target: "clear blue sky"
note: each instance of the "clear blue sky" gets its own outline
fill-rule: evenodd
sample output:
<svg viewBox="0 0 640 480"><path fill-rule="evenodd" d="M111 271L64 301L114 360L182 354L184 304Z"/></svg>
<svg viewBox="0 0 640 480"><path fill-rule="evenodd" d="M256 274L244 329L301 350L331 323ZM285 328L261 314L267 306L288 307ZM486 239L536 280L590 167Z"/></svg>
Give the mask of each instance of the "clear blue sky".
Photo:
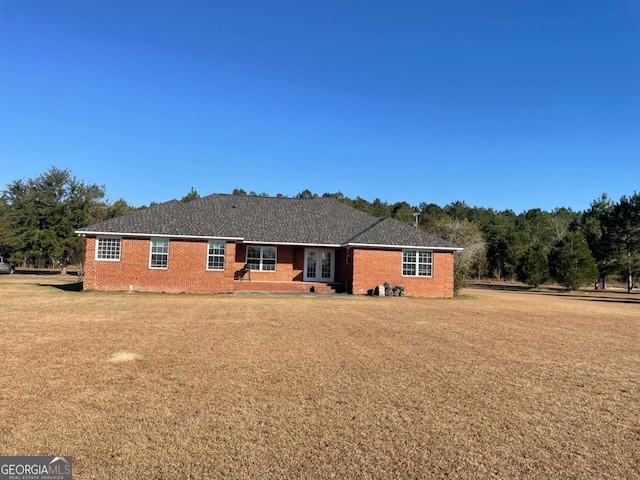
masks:
<svg viewBox="0 0 640 480"><path fill-rule="evenodd" d="M346 196L395 202L447 204L458 199L472 205L520 211L536 207L547 209L562 206L583 210L604 191L614 198L640 190L640 1L591 1L311 0L155 1L115 0L0 0L0 162L4 186L12 180L34 177L52 166L67 167L82 180L106 185L110 200L123 199L136 206L185 196L193 185L200 194L229 193L235 188L292 196L307 188L317 193L342 191Z"/></svg>

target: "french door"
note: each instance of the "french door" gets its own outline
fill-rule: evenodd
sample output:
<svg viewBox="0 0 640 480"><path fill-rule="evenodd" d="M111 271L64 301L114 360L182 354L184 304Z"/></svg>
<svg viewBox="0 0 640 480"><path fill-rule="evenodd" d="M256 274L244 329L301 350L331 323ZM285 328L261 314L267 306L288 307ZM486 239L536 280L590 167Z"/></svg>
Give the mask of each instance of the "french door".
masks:
<svg viewBox="0 0 640 480"><path fill-rule="evenodd" d="M305 252L304 271L303 280L308 281L323 282L330 283L334 281L335 257L335 251L331 249L306 248Z"/></svg>

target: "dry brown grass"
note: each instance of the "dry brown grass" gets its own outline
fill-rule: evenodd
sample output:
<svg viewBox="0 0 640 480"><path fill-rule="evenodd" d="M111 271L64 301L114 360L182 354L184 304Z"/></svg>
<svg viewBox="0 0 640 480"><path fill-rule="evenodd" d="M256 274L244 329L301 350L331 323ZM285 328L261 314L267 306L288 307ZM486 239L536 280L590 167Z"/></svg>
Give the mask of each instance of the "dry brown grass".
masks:
<svg viewBox="0 0 640 480"><path fill-rule="evenodd" d="M246 297L74 292L37 284L69 282L61 277L0 276L0 362L0 455L73 455L75 479L192 478L510 478L640 478L640 296L613 294L562 295L473 289L457 300L384 299L343 296L287 297ZM117 352L136 354L136 361L110 362Z"/></svg>

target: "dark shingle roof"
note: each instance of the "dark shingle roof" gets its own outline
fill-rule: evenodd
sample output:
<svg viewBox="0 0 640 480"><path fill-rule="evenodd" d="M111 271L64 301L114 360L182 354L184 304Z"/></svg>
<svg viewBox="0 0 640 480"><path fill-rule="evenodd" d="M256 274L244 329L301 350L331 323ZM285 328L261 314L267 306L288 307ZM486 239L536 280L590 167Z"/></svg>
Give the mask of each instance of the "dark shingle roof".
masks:
<svg viewBox="0 0 640 480"><path fill-rule="evenodd" d="M317 245L342 245L351 244L397 246L417 246L450 249L458 248L449 242L390 218L381 220L330 198L298 199L214 194L185 203L174 200L80 229L77 233L90 234L103 233L153 235L242 239L246 242L275 243L293 243Z"/></svg>
<svg viewBox="0 0 640 480"><path fill-rule="evenodd" d="M456 248L455 245L443 239L424 231L391 218L385 218L378 221L369 228L361 232L347 243L353 244L395 246L424 246L446 248Z"/></svg>

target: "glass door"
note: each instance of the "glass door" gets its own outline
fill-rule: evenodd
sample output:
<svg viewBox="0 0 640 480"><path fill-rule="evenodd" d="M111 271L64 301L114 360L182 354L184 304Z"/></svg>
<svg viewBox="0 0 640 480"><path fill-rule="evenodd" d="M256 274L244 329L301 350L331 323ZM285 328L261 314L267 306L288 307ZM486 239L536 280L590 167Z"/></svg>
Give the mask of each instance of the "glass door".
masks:
<svg viewBox="0 0 640 480"><path fill-rule="evenodd" d="M305 251L304 274L303 279L307 281L324 282L329 283L334 281L334 270L335 262L333 249L317 249L307 248Z"/></svg>

